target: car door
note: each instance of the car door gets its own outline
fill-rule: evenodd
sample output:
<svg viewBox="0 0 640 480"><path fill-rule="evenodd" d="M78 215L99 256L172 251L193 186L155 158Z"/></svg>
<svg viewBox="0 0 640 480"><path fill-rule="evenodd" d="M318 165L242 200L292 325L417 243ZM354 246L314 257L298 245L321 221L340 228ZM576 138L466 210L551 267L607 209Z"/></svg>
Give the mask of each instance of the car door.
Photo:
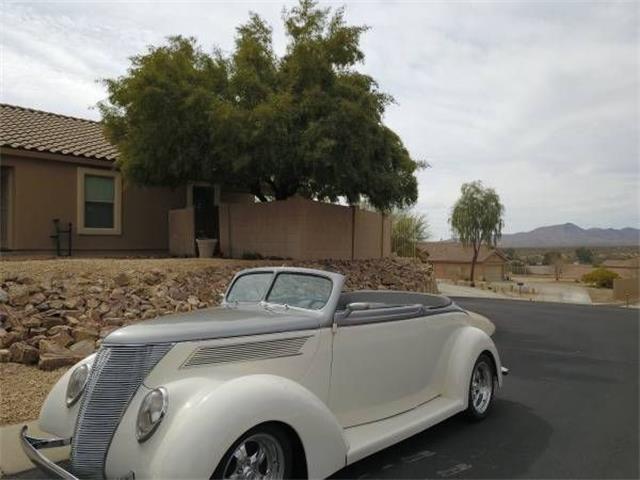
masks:
<svg viewBox="0 0 640 480"><path fill-rule="evenodd" d="M333 343L333 357L329 406L344 428L381 419L406 411L435 397L440 393L435 374L447 334L443 324L433 316L402 319L403 315L397 315L400 319L384 320L390 316L384 312L376 318L375 311L369 310L365 312L354 312L347 317L338 321Z"/></svg>

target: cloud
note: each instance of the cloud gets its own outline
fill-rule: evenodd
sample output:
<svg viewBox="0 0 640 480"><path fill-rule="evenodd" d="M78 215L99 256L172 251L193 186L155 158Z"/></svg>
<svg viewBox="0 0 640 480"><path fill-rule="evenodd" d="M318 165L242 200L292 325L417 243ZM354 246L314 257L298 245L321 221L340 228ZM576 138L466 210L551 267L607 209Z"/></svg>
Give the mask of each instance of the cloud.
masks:
<svg viewBox="0 0 640 480"><path fill-rule="evenodd" d="M360 68L377 79L382 90L393 95L397 103L389 108L385 120L401 136L414 157L428 160L434 167L419 173L420 197L416 209L428 215L436 239L449 237L447 218L463 182L479 179L498 190L506 207L506 231L528 230L543 224L574 222L582 226L624 227L640 225L639 170L639 4L633 2L350 2L345 12L349 22L372 26L362 39L367 62ZM139 2L79 3L5 3L2 21L2 101L96 119L99 113L89 108L106 95L97 79L125 74L129 57L173 34L194 35L207 50L215 45L230 51L236 25L246 20L249 9L260 13L273 25L276 50L283 53L286 42L279 20L284 3L264 2Z"/></svg>

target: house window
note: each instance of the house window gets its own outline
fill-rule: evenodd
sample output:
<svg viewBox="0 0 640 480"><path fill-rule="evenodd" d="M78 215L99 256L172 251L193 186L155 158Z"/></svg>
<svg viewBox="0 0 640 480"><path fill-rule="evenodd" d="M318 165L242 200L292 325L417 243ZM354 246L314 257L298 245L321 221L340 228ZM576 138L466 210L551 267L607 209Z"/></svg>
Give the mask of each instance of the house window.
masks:
<svg viewBox="0 0 640 480"><path fill-rule="evenodd" d="M79 168L78 173L78 233L92 235L117 235L121 233L120 205L121 187L120 175L116 172L93 169Z"/></svg>

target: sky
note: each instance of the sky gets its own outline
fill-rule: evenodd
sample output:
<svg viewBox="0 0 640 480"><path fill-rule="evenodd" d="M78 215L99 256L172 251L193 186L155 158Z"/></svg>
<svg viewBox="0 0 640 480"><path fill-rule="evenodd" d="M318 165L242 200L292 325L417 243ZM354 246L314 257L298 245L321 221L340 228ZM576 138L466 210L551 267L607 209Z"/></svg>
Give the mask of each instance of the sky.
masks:
<svg viewBox="0 0 640 480"><path fill-rule="evenodd" d="M504 1L396 1L320 2L327 7L345 6L347 23L370 26L361 43L366 59L357 69L374 77L382 90L396 99L385 115L385 123L398 133L414 158L428 161L432 167L419 172L419 198L414 210L427 215L433 240L450 237L448 217L464 182L479 180L498 191L506 210L504 232L528 231L539 226L570 222L586 227L640 227L640 138L638 133L640 102L640 2ZM280 14L288 2L188 2L13 2L6 0L1 3L0 101L85 118L100 119L95 104L107 96L99 80L125 75L130 57L176 33L197 38L205 50L231 51L236 27L247 19L249 11L259 12L273 27L276 52L283 53L286 45Z"/></svg>

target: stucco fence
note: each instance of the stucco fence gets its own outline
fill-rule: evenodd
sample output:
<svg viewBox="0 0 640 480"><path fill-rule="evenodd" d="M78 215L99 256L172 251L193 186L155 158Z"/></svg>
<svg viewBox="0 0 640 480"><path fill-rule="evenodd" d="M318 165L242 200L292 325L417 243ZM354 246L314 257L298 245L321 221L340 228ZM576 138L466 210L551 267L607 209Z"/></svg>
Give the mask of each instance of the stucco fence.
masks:
<svg viewBox="0 0 640 480"><path fill-rule="evenodd" d="M626 279L620 278L618 279L614 279L613 284L613 297L615 300L628 301L636 301L640 299L640 278L630 278Z"/></svg>
<svg viewBox="0 0 640 480"><path fill-rule="evenodd" d="M238 258L255 255L266 257L286 258L306 260L313 259L362 259L388 257L391 253L391 223L388 216L354 207L323 203L295 197L287 200L259 203L235 203L221 204L219 210L220 232L220 250L225 257Z"/></svg>

